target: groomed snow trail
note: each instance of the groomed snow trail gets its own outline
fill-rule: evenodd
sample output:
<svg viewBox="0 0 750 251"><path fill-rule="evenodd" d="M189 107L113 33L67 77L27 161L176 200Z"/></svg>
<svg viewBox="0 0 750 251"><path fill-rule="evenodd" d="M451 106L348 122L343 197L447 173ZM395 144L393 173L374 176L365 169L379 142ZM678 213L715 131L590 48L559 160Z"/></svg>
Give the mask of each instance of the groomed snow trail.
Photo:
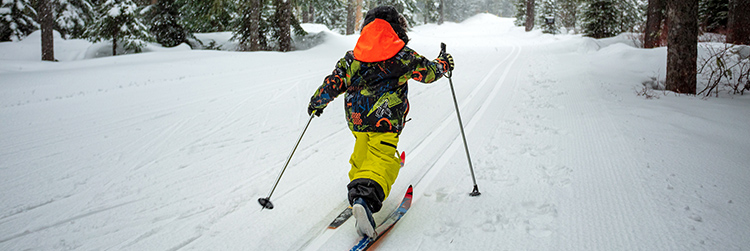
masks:
<svg viewBox="0 0 750 251"><path fill-rule="evenodd" d="M453 79L481 196L469 197L472 185L447 78L428 85L410 81L410 118L397 148L407 152L407 161L382 212L395 208L407 186L414 183L414 203L409 212L379 245L381 250L740 250L750 246L746 233L750 232L750 173L746 151L750 136L750 98L707 99L667 96L650 101L636 95L632 89L661 65L646 62L663 60L666 51L634 49L614 40L596 40L569 35L550 36L513 27L512 20L481 14L462 23L413 27L409 46L428 58L436 57L443 41L457 61ZM263 211L256 199L266 196L308 117L305 110L310 96L344 53L353 47L357 37L328 34L328 42L309 50L289 53L192 51L151 53L58 63L0 60L0 220L0 250L342 250L351 247L358 238L351 220L336 231L325 231L327 224L345 207L348 161L354 141L344 120L342 97L332 102L321 117L314 118L272 199L277 208Z"/></svg>

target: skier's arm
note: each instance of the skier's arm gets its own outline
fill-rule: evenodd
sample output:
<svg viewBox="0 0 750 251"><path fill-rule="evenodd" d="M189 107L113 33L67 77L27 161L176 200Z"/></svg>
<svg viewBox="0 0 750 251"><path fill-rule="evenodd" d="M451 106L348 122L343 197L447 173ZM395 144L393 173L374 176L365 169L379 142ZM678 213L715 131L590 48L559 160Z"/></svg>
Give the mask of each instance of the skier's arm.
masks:
<svg viewBox="0 0 750 251"><path fill-rule="evenodd" d="M414 57L412 61L413 63L413 71L411 75L411 78L420 82L426 83L430 83L435 81L439 79L447 72L452 70L453 64L449 63L452 62L452 57L448 54L431 61L424 57L416 53L411 53Z"/></svg>
<svg viewBox="0 0 750 251"><path fill-rule="evenodd" d="M324 109L327 105L330 102L340 94L346 91L347 83L346 71L348 64L345 58L340 59L331 75L327 76L324 80L323 84L319 87L311 98L309 108L320 110Z"/></svg>

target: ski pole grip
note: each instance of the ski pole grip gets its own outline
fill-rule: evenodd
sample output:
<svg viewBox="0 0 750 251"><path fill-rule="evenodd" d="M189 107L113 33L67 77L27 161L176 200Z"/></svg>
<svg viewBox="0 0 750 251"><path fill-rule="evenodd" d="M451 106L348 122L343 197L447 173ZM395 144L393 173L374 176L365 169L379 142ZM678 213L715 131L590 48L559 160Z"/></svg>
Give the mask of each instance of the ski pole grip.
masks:
<svg viewBox="0 0 750 251"><path fill-rule="evenodd" d="M446 44L441 42L441 49L440 56L444 55L446 50Z"/></svg>

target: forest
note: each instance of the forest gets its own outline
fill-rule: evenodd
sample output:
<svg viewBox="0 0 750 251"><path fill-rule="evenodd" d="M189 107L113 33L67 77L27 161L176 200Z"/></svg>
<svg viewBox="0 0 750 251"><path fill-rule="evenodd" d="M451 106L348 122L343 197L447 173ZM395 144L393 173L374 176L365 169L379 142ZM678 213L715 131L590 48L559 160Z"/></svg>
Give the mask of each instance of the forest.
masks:
<svg viewBox="0 0 750 251"><path fill-rule="evenodd" d="M129 51L137 52L149 42L155 42L165 47L171 47L186 43L195 49L213 49L194 38L194 33L232 32L232 38L239 46L228 50L245 51L295 51L293 41L307 35L299 23L316 23L326 25L329 29L348 35L356 33L367 10L378 5L393 5L407 18L411 26L430 23L459 22L479 13L487 13L503 17L515 17L515 24L529 31L539 29L546 33L582 34L594 38L604 38L630 32L643 48L669 46L670 70L672 77L667 80L667 89L683 93L695 93L694 77L699 70L706 69L707 65L697 62L697 49L699 36L706 42L725 42L731 44L750 44L750 0L693 0L687 1L651 0L308 0L68 0L3 0L0 9L0 41L19 41L40 28L42 33L42 60L54 61L53 30L59 32L63 38L84 38L93 42L112 41L112 56L117 54L118 45ZM709 65L709 72L718 75L712 79L732 78L725 73L727 67ZM718 57L722 56L727 50L713 52Z"/></svg>

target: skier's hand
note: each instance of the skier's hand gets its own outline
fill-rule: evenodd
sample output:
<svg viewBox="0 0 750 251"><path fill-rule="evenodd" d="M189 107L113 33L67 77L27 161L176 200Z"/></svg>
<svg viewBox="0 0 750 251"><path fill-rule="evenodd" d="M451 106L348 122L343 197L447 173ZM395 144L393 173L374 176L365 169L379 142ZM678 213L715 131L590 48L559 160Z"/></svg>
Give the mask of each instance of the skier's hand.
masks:
<svg viewBox="0 0 750 251"><path fill-rule="evenodd" d="M447 53L445 53L440 56L439 56L438 60L443 66L443 68L445 72L449 72L453 70L455 66L454 60L451 54Z"/></svg>
<svg viewBox="0 0 750 251"><path fill-rule="evenodd" d="M312 116L313 113L317 116L319 117L323 112L323 108L314 108L311 103L308 107L308 115Z"/></svg>
<svg viewBox="0 0 750 251"><path fill-rule="evenodd" d="M454 71L453 70L455 66L454 60L451 54L447 53L446 53L444 57L445 57L445 58L448 62L450 67L450 71Z"/></svg>

